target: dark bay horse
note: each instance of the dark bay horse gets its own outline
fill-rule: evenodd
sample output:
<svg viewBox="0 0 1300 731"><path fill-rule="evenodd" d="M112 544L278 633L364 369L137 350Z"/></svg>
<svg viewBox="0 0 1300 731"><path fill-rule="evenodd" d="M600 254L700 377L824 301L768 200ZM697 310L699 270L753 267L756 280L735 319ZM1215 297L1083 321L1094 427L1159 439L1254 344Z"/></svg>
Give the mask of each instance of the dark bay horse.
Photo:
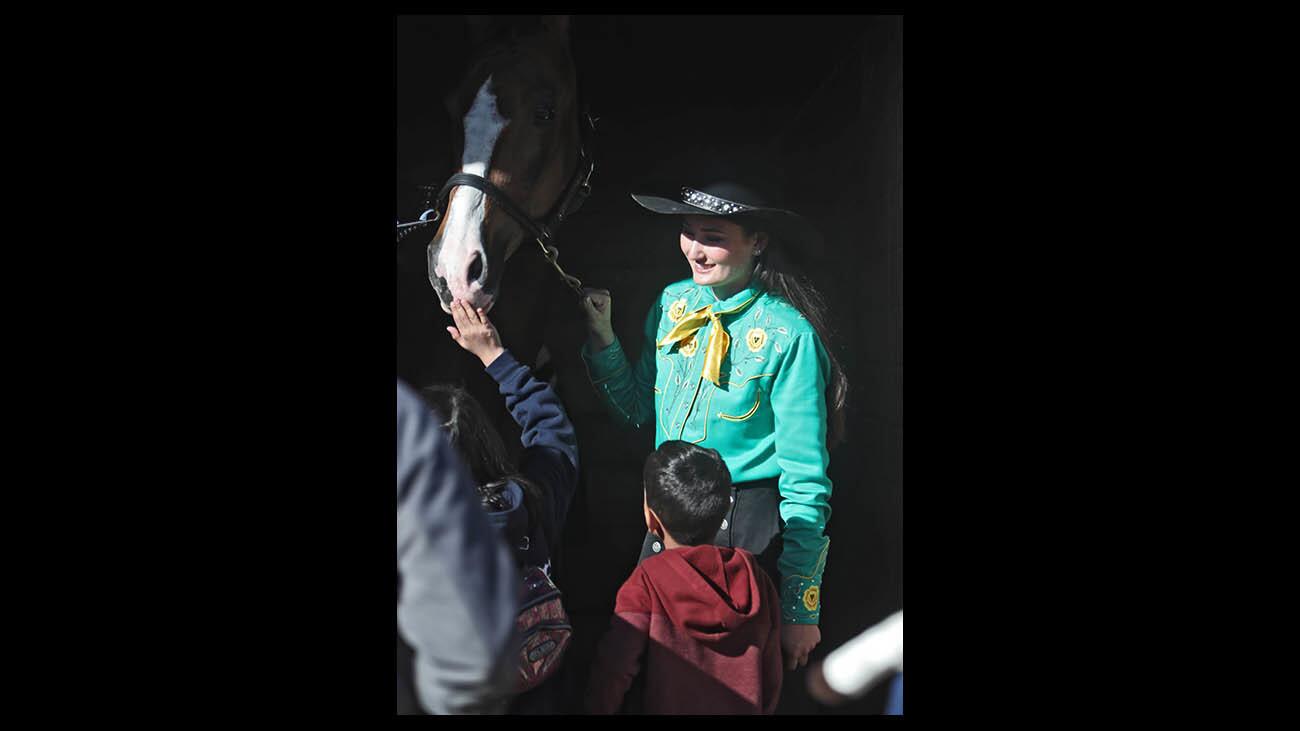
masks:
<svg viewBox="0 0 1300 731"><path fill-rule="evenodd" d="M461 121L460 171L446 182L434 204L439 226L428 246L429 277L445 312L454 296L488 312L498 301L505 264L523 245L540 239L544 250L553 229L582 202L594 164L582 145L576 77L569 47L567 16L543 16L533 30L510 26L480 49L462 83L447 99L448 110ZM477 15L478 33L488 35L490 20Z"/></svg>
<svg viewBox="0 0 1300 731"><path fill-rule="evenodd" d="M559 270L551 234L585 200L594 166L589 145L590 120L580 110L575 68L570 47L568 16L465 16L468 53L444 52L443 58L464 64L461 80L442 97L452 124L444 136L454 141L455 159L442 186L429 186L421 225L399 224L398 375L418 387L436 381L462 382L492 414L501 398L479 364L446 336L450 303L454 297L489 312L506 345L521 361L535 366L547 357L543 349L551 305L566 302L565 287L575 290L579 283ZM415 248L423 248L426 279L422 287L399 275L414 268ZM501 408L497 422L509 444L514 424ZM436 80L448 67L428 68L429 93L439 94Z"/></svg>

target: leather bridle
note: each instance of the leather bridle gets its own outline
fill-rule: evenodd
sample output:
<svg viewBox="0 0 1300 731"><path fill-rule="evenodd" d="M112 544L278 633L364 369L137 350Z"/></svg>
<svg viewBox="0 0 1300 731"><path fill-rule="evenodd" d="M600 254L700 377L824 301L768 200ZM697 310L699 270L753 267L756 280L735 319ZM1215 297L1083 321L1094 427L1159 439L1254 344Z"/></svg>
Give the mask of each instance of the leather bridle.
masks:
<svg viewBox="0 0 1300 731"><path fill-rule="evenodd" d="M565 272L558 264L559 251L552 241L555 231L570 215L579 210L591 192L590 181L596 166L593 141L596 119L584 111L580 128L580 141L578 165L563 194L546 217L540 220L532 219L502 191L482 176L462 172L452 174L433 196L434 186L420 186L426 191L425 210L416 221L396 224L396 237L398 245L415 231L437 223L445 215L451 191L458 186L468 186L478 189L494 201L496 205L520 225L538 243L543 255L575 293L584 297L581 280ZM437 287L433 246L429 243L428 272L431 284Z"/></svg>

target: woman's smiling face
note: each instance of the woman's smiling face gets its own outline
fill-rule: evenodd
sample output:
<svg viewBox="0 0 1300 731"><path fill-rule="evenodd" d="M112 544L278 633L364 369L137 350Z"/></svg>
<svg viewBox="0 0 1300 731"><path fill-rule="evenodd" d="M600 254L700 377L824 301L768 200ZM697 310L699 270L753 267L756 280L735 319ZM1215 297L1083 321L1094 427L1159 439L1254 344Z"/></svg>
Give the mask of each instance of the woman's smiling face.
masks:
<svg viewBox="0 0 1300 731"><path fill-rule="evenodd" d="M740 225L719 217L701 216L684 216L679 240L682 252L690 264L695 284L713 287L718 299L724 299L743 289L752 275L756 250L761 251L759 234L747 235Z"/></svg>

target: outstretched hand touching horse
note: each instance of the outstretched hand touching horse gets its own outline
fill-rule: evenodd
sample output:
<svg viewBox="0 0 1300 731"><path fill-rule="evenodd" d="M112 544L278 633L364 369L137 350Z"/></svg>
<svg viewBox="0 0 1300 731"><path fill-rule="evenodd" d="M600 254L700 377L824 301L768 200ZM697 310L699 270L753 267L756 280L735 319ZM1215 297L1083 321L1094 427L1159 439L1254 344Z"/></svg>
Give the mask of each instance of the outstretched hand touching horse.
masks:
<svg viewBox="0 0 1300 731"><path fill-rule="evenodd" d="M489 366L504 350L497 330L482 308L474 308L464 301L456 299L451 302L451 312L455 325L446 328L452 339L463 348L480 359L485 367Z"/></svg>

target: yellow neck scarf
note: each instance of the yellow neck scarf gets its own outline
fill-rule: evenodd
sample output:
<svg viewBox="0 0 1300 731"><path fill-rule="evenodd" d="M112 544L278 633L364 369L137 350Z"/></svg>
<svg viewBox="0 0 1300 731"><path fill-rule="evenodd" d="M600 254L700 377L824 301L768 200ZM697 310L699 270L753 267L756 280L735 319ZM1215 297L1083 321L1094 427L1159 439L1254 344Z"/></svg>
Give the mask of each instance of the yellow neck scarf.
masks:
<svg viewBox="0 0 1300 731"><path fill-rule="evenodd" d="M757 298L757 294L730 310L715 313L711 304L686 314L675 326L656 346L661 347L686 340L711 320L713 324L706 347L702 375L716 386L720 386L721 364L730 346L730 337L721 323L720 317L740 311Z"/></svg>

